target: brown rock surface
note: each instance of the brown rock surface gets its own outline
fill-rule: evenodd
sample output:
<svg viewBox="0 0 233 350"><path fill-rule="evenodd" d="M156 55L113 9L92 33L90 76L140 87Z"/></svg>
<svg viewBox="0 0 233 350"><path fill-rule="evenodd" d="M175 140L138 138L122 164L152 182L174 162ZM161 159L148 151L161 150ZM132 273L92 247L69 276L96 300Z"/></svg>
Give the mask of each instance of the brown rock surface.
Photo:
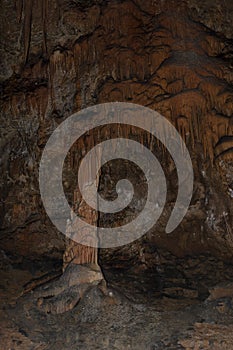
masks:
<svg viewBox="0 0 233 350"><path fill-rule="evenodd" d="M181 0L178 5L177 0L112 0L81 0L69 1L43 0L13 1L3 0L0 13L1 31L1 104L0 127L1 163L0 200L1 294L3 305L1 338L6 349L127 349L232 349L232 295L219 285L233 280L233 92L232 88L233 76L233 8L231 0ZM175 201L177 192L177 176L175 166L168 153L150 135L131 128L111 128L85 135L71 148L64 166L64 187L69 202L91 222L100 222L104 225L123 224L138 214L143 206L142 194L146 189L144 175L127 163L106 164L101 173L99 188L101 194L111 201L116 195L114 184L124 174L135 183L135 197L128 209L115 216L96 215L80 199L77 191L77 168L82 157L98 142L116 135L131 138L142 143L156 154L165 172L169 191L165 208L157 225L145 236L129 245L113 249L104 249L99 252L99 261L107 281L113 289L114 298L86 280L79 282L75 273L71 279L73 284L67 288L69 262L80 264L87 258L97 265L97 250L83 248L68 240L52 225L45 212L40 196L38 180L39 163L43 149L50 135L61 122L75 112L92 105L113 101L131 102L146 106L159 112L173 123L185 141L192 159L195 178L193 198L187 214L177 229L170 235L165 234L164 229ZM48 281L49 288L54 288L51 299L42 296L42 291ZM18 300L19 295L39 285L40 295L27 293ZM61 277L62 261L66 272Z"/></svg>
<svg viewBox="0 0 233 350"><path fill-rule="evenodd" d="M232 297L233 299L233 282L229 282L227 283L223 283L215 286L209 290L210 294L208 300L215 300L221 298L228 297Z"/></svg>
<svg viewBox="0 0 233 350"><path fill-rule="evenodd" d="M48 255L60 258L64 244L61 236L48 221L42 207L38 187L38 167L41 151L51 133L58 124L72 113L92 104L113 101L128 101L144 105L156 110L173 122L185 140L192 155L195 173L196 191L187 219L171 238L156 233L153 238L159 246L167 246L177 254L206 251L232 261L232 137L233 133L232 124L233 97L232 92L232 56L231 23L232 5L215 1L210 10L208 1L201 4L194 1L183 1L179 8L175 1L150 1L146 4L128 1L119 2L91 1L87 3L65 1L60 3L43 1L16 1L16 5L5 0L1 16L3 28L2 92L1 97L2 109L1 118L2 148L4 152L2 159L2 224L1 245L6 251L23 256ZM68 192L72 179L68 178ZM172 181L172 175L168 173L168 180Z"/></svg>

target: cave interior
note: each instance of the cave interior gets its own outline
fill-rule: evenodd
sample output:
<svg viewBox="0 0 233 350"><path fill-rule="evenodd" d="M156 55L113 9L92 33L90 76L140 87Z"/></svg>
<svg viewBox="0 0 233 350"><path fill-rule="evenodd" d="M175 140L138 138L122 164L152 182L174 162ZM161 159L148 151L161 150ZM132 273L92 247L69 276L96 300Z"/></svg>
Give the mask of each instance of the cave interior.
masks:
<svg viewBox="0 0 233 350"><path fill-rule="evenodd" d="M233 160L233 6L231 0L181 0L125 0L3 0L1 8L1 112L0 116L1 152L0 250L1 344L2 350L109 349L117 350L134 349L233 350ZM59 231L47 214L41 196L39 182L40 161L49 138L71 115L106 103L105 112L106 124L86 130L70 147L63 164L62 185L70 209L71 220L67 221L65 234ZM193 181L192 197L186 213L172 233L166 233L166 227L182 185L184 195L190 191L187 181L181 182L174 156L152 132L136 125L111 122L111 108L116 102L137 105L158 113L170 123L180 136L182 152L187 148L192 163ZM166 202L156 223L144 234L136 221L146 205L149 191L148 179L153 177L149 162L147 175L136 162L118 156L117 139L132 140L157 158L163 172L167 189ZM85 201L80 188L78 169L91 150L105 141L116 157L104 163L96 174L95 185L100 200L112 203L118 199L117 183L126 178L133 187L134 193L130 201L122 210L108 213L94 208ZM100 227L106 231L126 225L134 220L135 240L107 248L100 244ZM82 175L84 185L90 183L92 173L104 157L101 152L92 153ZM152 190L160 197L161 183L156 179ZM75 226L72 215L83 218L83 226ZM86 223L95 228L87 246L88 231ZM167 141L172 142L175 135L163 129ZM125 149L133 156L132 143L125 141ZM55 170L48 174L48 181L54 177Z"/></svg>

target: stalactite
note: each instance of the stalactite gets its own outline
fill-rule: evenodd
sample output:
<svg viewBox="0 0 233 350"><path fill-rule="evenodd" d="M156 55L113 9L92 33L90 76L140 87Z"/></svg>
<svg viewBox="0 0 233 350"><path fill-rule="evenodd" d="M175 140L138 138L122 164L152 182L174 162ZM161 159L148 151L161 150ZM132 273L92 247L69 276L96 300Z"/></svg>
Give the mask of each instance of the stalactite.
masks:
<svg viewBox="0 0 233 350"><path fill-rule="evenodd" d="M49 94L48 91L47 87L41 87L41 88L37 90L37 94L36 94L38 106L38 112L40 117L43 118L45 116L48 105Z"/></svg>
<svg viewBox="0 0 233 350"><path fill-rule="evenodd" d="M38 108L36 96L33 94L31 95L27 95L27 104L29 107L29 113L33 115L39 114L38 113Z"/></svg>
<svg viewBox="0 0 233 350"><path fill-rule="evenodd" d="M23 7L23 0L15 0L15 5L16 9L17 19L19 23L22 21Z"/></svg>
<svg viewBox="0 0 233 350"><path fill-rule="evenodd" d="M179 116L176 121L176 125L177 129L185 143L187 140L186 135L189 134L190 130L189 129L189 124L188 119L184 116Z"/></svg>
<svg viewBox="0 0 233 350"><path fill-rule="evenodd" d="M219 138L228 134L228 128L229 122L227 119L222 122L217 123L217 133Z"/></svg>
<svg viewBox="0 0 233 350"><path fill-rule="evenodd" d="M84 63L88 65L89 63L89 48L90 44L89 41L86 41L82 42L82 44L81 49L82 47L81 56L81 64L85 64Z"/></svg>
<svg viewBox="0 0 233 350"><path fill-rule="evenodd" d="M31 37L33 10L35 3L34 5L35 0L17 0L16 3L17 17L19 22L21 22L23 17L23 26L24 48L24 63L27 63L30 49ZM42 23L43 41L42 45L44 54L47 55L47 29L48 13L48 9L49 1L47 0L41 0L39 3L40 7L41 5Z"/></svg>
<svg viewBox="0 0 233 350"><path fill-rule="evenodd" d="M41 0L42 12L43 30L43 53L47 55L47 27L48 9L49 1L47 0Z"/></svg>
<svg viewBox="0 0 233 350"><path fill-rule="evenodd" d="M119 27L119 18L120 18L116 11L108 11L108 15L106 15L104 16L104 20L103 25L107 33L111 33L114 29L115 30L117 31Z"/></svg>
<svg viewBox="0 0 233 350"><path fill-rule="evenodd" d="M19 108L19 103L18 96L16 95L12 95L11 99L11 103L10 104L13 117L16 118L20 115L20 112L18 106Z"/></svg>
<svg viewBox="0 0 233 350"><path fill-rule="evenodd" d="M189 134L189 138L191 142L191 146L193 150L194 148L194 138L192 126L191 118L188 118L188 126Z"/></svg>
<svg viewBox="0 0 233 350"><path fill-rule="evenodd" d="M49 73L48 72L49 78L49 86L51 102L54 110L56 109L56 104L55 99L56 89L54 85L55 81L56 81L56 77L66 77L67 72L70 72L74 67L74 61L73 52L68 50L61 53L59 49L53 52L53 53L50 57L48 69Z"/></svg>
<svg viewBox="0 0 233 350"><path fill-rule="evenodd" d="M138 69L139 79L142 81L146 80L145 79L145 64L143 60L140 65L139 63L139 71Z"/></svg>
<svg viewBox="0 0 233 350"><path fill-rule="evenodd" d="M201 141L201 133L200 129L201 125L200 114L199 109L197 113L196 112L197 126L197 140L200 141Z"/></svg>
<svg viewBox="0 0 233 350"><path fill-rule="evenodd" d="M27 62L30 48L31 34L32 16L33 0L23 0L23 4L24 22L24 60L25 64Z"/></svg>
<svg viewBox="0 0 233 350"><path fill-rule="evenodd" d="M214 160L213 143L212 138L212 134L209 128L207 131L206 129L206 139L204 141L204 149L206 150L205 153L208 154L208 155L210 159L212 167L213 165Z"/></svg>
<svg viewBox="0 0 233 350"><path fill-rule="evenodd" d="M125 77L126 79L130 79L131 73L131 58L127 58L127 60L125 62Z"/></svg>
<svg viewBox="0 0 233 350"><path fill-rule="evenodd" d="M198 133L199 135L197 128L198 128L197 121L197 116L194 114L192 117L193 132L194 136L194 140L197 141L199 137L197 136L199 136Z"/></svg>
<svg viewBox="0 0 233 350"><path fill-rule="evenodd" d="M79 43L76 43L74 46L73 50L74 56L75 68L77 76L79 73L80 66L82 61L82 55L81 57L82 53L81 46Z"/></svg>
<svg viewBox="0 0 233 350"><path fill-rule="evenodd" d="M100 147L96 149L96 155L97 169L101 169L101 164L102 154L102 150ZM96 181L96 185L98 185L99 179L100 177L100 173L98 173Z"/></svg>

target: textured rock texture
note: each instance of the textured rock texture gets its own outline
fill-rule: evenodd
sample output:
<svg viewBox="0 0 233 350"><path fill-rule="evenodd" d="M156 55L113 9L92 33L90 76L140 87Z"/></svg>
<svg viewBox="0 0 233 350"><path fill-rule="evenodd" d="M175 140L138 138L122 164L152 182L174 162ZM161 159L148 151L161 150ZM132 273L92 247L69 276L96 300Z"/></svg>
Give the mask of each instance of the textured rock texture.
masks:
<svg viewBox="0 0 233 350"><path fill-rule="evenodd" d="M9 348L20 350L44 349L48 350L55 349L63 350L70 349L112 349L116 350L131 349L142 349L150 350L154 349L189 350L217 349L232 350L233 298L227 297L212 301L201 302L193 299L172 299L165 296L161 298L155 297L151 288L152 274L149 281L145 281L145 276L137 276L135 283L139 284L139 278L144 278L144 282L140 281L145 289L149 288L152 293L150 297L145 291L140 293L140 297L136 297L135 285L128 280L123 281L121 277L121 287L129 291L126 298L116 287L108 289L108 293L103 292L102 288L98 286L89 286L81 299L71 311L54 314L52 309L47 309L47 313L37 304L36 291L17 300L17 303L9 297L9 292L12 292L13 283L8 284L8 290L7 303L11 302L11 307L6 307L1 314L1 344L5 350ZM18 289L14 287L16 294Z"/></svg>
<svg viewBox="0 0 233 350"><path fill-rule="evenodd" d="M176 1L149 1L145 3L140 1L39 1L3 1L1 16L3 32L2 43L1 144L2 148L1 163L2 174L1 179L1 244L4 250L23 257L48 256L60 259L64 245L63 238L50 223L43 210L38 189L38 166L42 150L49 136L58 124L72 113L93 104L112 101L129 101L147 106L156 110L169 119L179 130L191 152L195 173L195 189L192 204L186 219L170 238L157 231L153 238L156 244L170 249L175 254L182 255L200 251L217 255L225 259L232 260L232 163L233 131L232 112L233 108L232 81L232 6L230 2L213 2L181 1L178 7ZM88 135L78 147L87 151L93 144ZM174 188L174 168L171 162L168 180ZM68 175L66 183L68 194L73 178ZM161 159L161 163L167 168L166 160ZM170 197L170 207L175 199Z"/></svg>
<svg viewBox="0 0 233 350"><path fill-rule="evenodd" d="M115 249L107 249L99 251L99 262L109 283L115 288L116 298L103 293L98 285L80 291L78 283L64 298L59 293L67 293L67 289L52 294L60 303L62 312L74 308L72 312L59 315L47 314L59 308L34 297L29 298L27 294L1 316L4 323L4 348L25 349L69 349L73 348L128 349L164 349L230 349L232 342L232 287L228 282L232 280L233 246L233 50L233 1L164 0L74 0L19 0L13 1L3 0L0 13L1 31L1 74L0 159L1 169L0 236L3 300L12 304L21 293L59 276L64 261L64 267L75 258L76 263L82 262L83 256L79 247L60 234L47 217L41 201L38 182L39 161L46 142L55 128L74 112L98 103L121 101L136 103L156 110L169 119L181 134L191 154L195 178L193 198L186 217L172 235L165 235L164 228L177 196L177 178L175 166L169 154L146 133L128 128L107 128L84 135L70 150L64 166L64 189L71 205L78 205L78 212L85 212L87 220L101 223L106 226L123 224L139 213L144 203L142 194L146 191L145 179L140 170L125 162L108 164L102 170L99 189L102 195L111 200L116 196L114 185L121 176L125 175L135 183L135 199L126 210L115 216L98 216L83 204L77 191L77 169L82 157L100 140L118 136L130 137L144 144L156 154L165 172L169 190L166 206L157 226L139 240L129 245ZM96 263L96 255L84 249L85 253ZM55 281L56 288L68 275ZM151 309L151 296L157 300ZM18 285L9 280L17 277ZM79 304L80 295L85 296ZM65 333L60 333L66 324ZM33 319L34 327L30 329Z"/></svg>

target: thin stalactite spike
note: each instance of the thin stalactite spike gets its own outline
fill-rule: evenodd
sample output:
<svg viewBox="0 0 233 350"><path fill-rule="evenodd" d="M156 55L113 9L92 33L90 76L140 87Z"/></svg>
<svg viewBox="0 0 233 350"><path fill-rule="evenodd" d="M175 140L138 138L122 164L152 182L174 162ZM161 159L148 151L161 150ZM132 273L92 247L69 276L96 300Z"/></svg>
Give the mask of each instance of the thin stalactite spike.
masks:
<svg viewBox="0 0 233 350"><path fill-rule="evenodd" d="M33 3L35 2L32 0L24 0L23 3L24 22L24 63L26 64L28 60L29 52L30 48L31 36L32 15Z"/></svg>

